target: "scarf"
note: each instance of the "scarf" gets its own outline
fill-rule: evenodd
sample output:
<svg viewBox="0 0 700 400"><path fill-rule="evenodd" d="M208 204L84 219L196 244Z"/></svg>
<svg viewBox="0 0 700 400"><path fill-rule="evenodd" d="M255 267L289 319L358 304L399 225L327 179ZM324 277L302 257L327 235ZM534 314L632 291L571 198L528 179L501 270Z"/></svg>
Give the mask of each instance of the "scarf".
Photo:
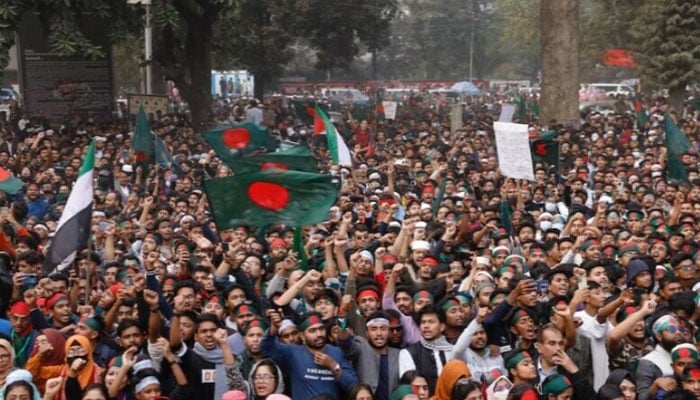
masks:
<svg viewBox="0 0 700 400"><path fill-rule="evenodd" d="M15 356L14 359L14 363L15 367L20 368L24 367L29 357L30 349L28 349L32 343L32 331L25 335L18 334L13 330L11 333L11 342L13 343L13 347Z"/></svg>
<svg viewBox="0 0 700 400"><path fill-rule="evenodd" d="M444 336L440 336L439 338L429 341L422 338L420 339L421 345L427 349L435 351L439 351L452 352L454 347L455 346L447 341Z"/></svg>
<svg viewBox="0 0 700 400"><path fill-rule="evenodd" d="M226 370L223 361L223 352L220 347L210 350L208 350L198 342L196 342L193 347L194 353L204 360L215 365L216 369L215 386L215 399L221 399L223 395L228 389L228 384Z"/></svg>

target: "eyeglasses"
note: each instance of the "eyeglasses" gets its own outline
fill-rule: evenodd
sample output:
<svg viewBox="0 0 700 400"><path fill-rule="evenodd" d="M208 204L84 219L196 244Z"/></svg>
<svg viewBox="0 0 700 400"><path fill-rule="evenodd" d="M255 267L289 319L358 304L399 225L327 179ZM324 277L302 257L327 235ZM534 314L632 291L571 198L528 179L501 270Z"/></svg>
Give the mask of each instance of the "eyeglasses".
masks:
<svg viewBox="0 0 700 400"><path fill-rule="evenodd" d="M696 270L696 266L692 263L688 263L690 264L685 264L679 265L675 268L678 268L685 271L691 271Z"/></svg>
<svg viewBox="0 0 700 400"><path fill-rule="evenodd" d="M263 375L257 375L253 376L253 380L256 381L262 381L260 382L270 381L274 379L274 376L269 374L265 374Z"/></svg>
<svg viewBox="0 0 700 400"><path fill-rule="evenodd" d="M4 353L6 354L0 354L0 361L6 361L10 359L11 357L12 356L8 353Z"/></svg>

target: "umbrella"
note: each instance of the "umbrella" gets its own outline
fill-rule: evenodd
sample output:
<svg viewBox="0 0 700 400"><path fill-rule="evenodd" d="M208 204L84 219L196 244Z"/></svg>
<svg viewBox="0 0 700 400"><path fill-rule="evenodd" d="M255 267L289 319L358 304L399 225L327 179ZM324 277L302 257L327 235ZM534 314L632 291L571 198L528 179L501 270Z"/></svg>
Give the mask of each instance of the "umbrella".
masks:
<svg viewBox="0 0 700 400"><path fill-rule="evenodd" d="M463 94L474 95L479 95L481 90L472 83L468 81L462 81L454 84L450 89L451 93L452 92Z"/></svg>

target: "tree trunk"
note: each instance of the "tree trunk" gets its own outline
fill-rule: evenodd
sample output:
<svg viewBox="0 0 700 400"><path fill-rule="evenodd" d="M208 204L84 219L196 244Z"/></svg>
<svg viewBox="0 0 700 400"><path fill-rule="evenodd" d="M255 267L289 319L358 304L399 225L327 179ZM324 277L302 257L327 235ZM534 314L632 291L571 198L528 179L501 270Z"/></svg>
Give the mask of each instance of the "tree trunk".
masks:
<svg viewBox="0 0 700 400"><path fill-rule="evenodd" d="M542 44L542 63L543 67L540 104L541 120L546 124L553 120L560 124L578 126L580 122L578 89L579 85L579 38L578 34L579 24L579 0L541 0L540 11L540 21Z"/></svg>
<svg viewBox="0 0 700 400"><path fill-rule="evenodd" d="M187 20L188 25L185 49L187 72L177 80L176 84L190 107L192 124L195 129L205 128L210 116L211 104L211 69L212 61L211 54L213 33L211 21L206 21L201 18L190 16Z"/></svg>
<svg viewBox="0 0 700 400"><path fill-rule="evenodd" d="M685 87L680 87L669 88L669 103L670 107L678 113L678 115L683 115L683 107L685 95Z"/></svg>
<svg viewBox="0 0 700 400"><path fill-rule="evenodd" d="M254 97L262 102L264 95L265 84L267 79L261 74L255 73L252 71L254 74Z"/></svg>

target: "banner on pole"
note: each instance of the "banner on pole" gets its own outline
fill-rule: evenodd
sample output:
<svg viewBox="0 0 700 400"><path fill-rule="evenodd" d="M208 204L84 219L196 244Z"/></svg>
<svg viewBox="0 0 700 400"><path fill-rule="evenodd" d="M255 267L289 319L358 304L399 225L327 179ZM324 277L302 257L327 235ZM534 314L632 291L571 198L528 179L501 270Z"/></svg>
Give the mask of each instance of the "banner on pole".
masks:
<svg viewBox="0 0 700 400"><path fill-rule="evenodd" d="M534 180L534 174L528 134L528 125L502 122L494 122L494 127L496 142L498 161L501 172L504 176L519 179Z"/></svg>
<svg viewBox="0 0 700 400"><path fill-rule="evenodd" d="M463 106L460 104L455 104L451 106L450 113L450 130L453 135L457 130L463 129L463 121L462 117L463 111Z"/></svg>
<svg viewBox="0 0 700 400"><path fill-rule="evenodd" d="M502 106L500 115L498 121L501 122L512 122L513 116L516 110L516 106L515 104L507 103Z"/></svg>
<svg viewBox="0 0 700 400"><path fill-rule="evenodd" d="M396 119L397 109L397 105L398 103L394 101L383 101L382 104L384 111L385 118L388 120L394 120Z"/></svg>

